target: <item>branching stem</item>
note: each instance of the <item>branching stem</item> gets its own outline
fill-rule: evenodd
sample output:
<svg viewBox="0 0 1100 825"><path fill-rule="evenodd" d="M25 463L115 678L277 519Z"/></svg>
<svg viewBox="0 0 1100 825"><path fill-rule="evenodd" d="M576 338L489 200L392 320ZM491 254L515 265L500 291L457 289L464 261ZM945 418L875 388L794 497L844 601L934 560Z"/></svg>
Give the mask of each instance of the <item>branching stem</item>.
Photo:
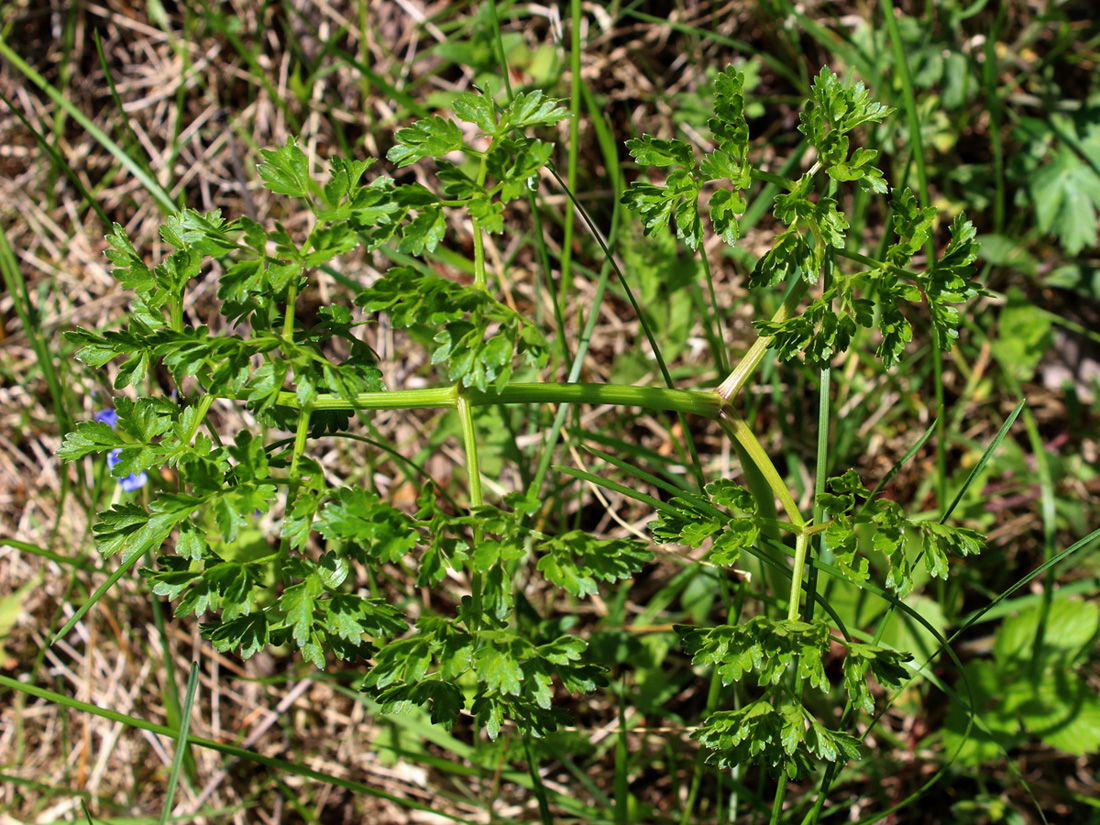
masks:
<svg viewBox="0 0 1100 825"><path fill-rule="evenodd" d="M724 403L717 393L610 384L580 383L514 383L499 389L476 390L469 389L460 394L458 386L388 392L359 393L351 401L335 394L322 394L310 404L316 410L458 409L461 394L470 406L519 403L584 403L598 405L634 406L650 410L659 410L694 414L713 419L718 419ZM294 409L302 407L295 393L283 392L278 395L277 405Z"/></svg>
<svg viewBox="0 0 1100 825"><path fill-rule="evenodd" d="M719 385L717 392L725 401L730 401L736 396L758 367L771 344L772 336L760 336L754 343L723 382ZM790 292L779 309L771 319L773 323L779 323L790 317L794 312L806 291L807 285L805 281L800 281Z"/></svg>
<svg viewBox="0 0 1100 825"><path fill-rule="evenodd" d="M725 432L739 444L763 476L775 497L779 500L790 521L799 531L799 536L803 534L806 524L788 488L772 462L745 420L727 406L722 412L719 422Z"/></svg>

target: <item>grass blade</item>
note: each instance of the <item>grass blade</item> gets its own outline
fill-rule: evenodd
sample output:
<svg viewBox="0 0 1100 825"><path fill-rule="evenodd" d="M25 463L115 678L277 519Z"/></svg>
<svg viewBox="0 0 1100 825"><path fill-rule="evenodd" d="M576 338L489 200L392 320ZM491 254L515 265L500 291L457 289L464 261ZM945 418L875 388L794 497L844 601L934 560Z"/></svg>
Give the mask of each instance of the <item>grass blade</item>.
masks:
<svg viewBox="0 0 1100 825"><path fill-rule="evenodd" d="M175 214L179 208L168 192L114 141L105 133L86 115L48 82L16 53L4 40L0 39L0 55L7 59L31 82L46 94L85 130L143 185L165 214Z"/></svg>
<svg viewBox="0 0 1100 825"><path fill-rule="evenodd" d="M201 747L268 767L276 771L318 781L417 810L427 812L451 821L474 825L473 821L417 801L398 796L368 785L281 759L264 755L244 748L187 734L186 741L189 745ZM0 674L0 687L37 697L73 710L94 715L135 728L171 738L177 738L179 733L176 729L74 699L59 693L21 682L17 679Z"/></svg>
<svg viewBox="0 0 1100 825"><path fill-rule="evenodd" d="M188 750L187 743L193 707L197 696L198 680L198 662L192 662L189 675L188 686L182 710L177 739L177 745L170 771L165 800L160 819L160 825L164 825L168 822L173 806L173 802L178 781Z"/></svg>

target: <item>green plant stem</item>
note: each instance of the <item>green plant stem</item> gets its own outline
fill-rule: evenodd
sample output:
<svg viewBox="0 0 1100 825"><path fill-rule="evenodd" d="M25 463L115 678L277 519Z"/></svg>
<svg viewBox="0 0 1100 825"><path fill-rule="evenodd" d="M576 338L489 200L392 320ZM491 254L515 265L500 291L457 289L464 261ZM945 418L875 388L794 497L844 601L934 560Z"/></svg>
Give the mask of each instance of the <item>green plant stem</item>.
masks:
<svg viewBox="0 0 1100 825"><path fill-rule="evenodd" d="M827 362L820 370L819 382L818 433L815 467L815 490L812 520L815 524L823 519L825 515L823 509L816 503L825 490L829 462L828 458L831 415L831 368ZM805 621L812 622L816 598L818 571L812 564L808 572L806 587L806 606ZM836 274L836 256L830 253L825 258L822 276L822 288L827 290L833 282ZM836 197L837 181L831 181L828 190L829 197ZM819 558L825 551L825 541L823 535L819 541Z"/></svg>
<svg viewBox="0 0 1100 825"><path fill-rule="evenodd" d="M778 186L788 191L793 191L797 183L785 177L754 168L750 168L751 178Z"/></svg>
<svg viewBox="0 0 1100 825"><path fill-rule="evenodd" d="M726 401L733 400L759 366L771 343L771 336L763 336L758 338L730 373L718 387L717 392ZM808 286L804 280L800 280L789 292L780 308L771 319L773 323L782 322L792 315L802 298Z"/></svg>
<svg viewBox="0 0 1100 825"><path fill-rule="evenodd" d="M922 278L919 274L910 270L892 265L885 262L850 250L842 249L832 250L836 256L845 258L854 262L860 263L870 268L883 268L892 273L913 281L918 281Z"/></svg>
<svg viewBox="0 0 1100 825"><path fill-rule="evenodd" d="M476 507L483 506L483 491L478 456L478 441L472 413L473 404L465 394L459 394L456 407L460 418L463 440L467 461L467 467L469 478L469 490L471 506Z"/></svg>
<svg viewBox="0 0 1100 825"><path fill-rule="evenodd" d="M189 444L205 420L207 414L217 396L210 394L206 394L200 397L200 398L195 406L198 412L187 432L183 434L182 443Z"/></svg>
<svg viewBox="0 0 1100 825"><path fill-rule="evenodd" d="M479 220L471 218L473 229L474 253L474 287L484 290L487 289L487 278L485 262L484 241Z"/></svg>
<svg viewBox="0 0 1100 825"><path fill-rule="evenodd" d="M711 311L707 326L713 325L709 332L712 343L713 355L717 363L718 370L724 372L729 369L726 350L724 346L725 338L723 325L719 308L711 269L704 245L700 243L699 250L699 255L708 289Z"/></svg>
<svg viewBox="0 0 1100 825"><path fill-rule="evenodd" d="M777 791L774 797L770 820L770 825L778 825L780 819L787 786L785 773L777 787Z"/></svg>
<svg viewBox="0 0 1100 825"><path fill-rule="evenodd" d="M293 338L295 314L295 309L297 293L297 284L295 279L291 279L288 289L282 335L285 342L289 345L293 342Z"/></svg>
<svg viewBox="0 0 1100 825"><path fill-rule="evenodd" d="M789 490L748 424L731 408L727 407L722 410L719 422L724 431L743 449L753 464L762 474L772 493L780 502L792 523L798 528L801 536L806 524Z"/></svg>
<svg viewBox="0 0 1100 825"><path fill-rule="evenodd" d="M787 617L791 622L799 618L799 605L801 601L802 583L809 545L809 536L803 532L797 535L794 559L792 570L792 577ZM811 605L808 609L813 609Z"/></svg>
<svg viewBox="0 0 1100 825"><path fill-rule="evenodd" d="M375 393L362 393L349 400L334 394L322 394L311 403L314 410L457 409L464 394L468 406L520 403L584 403L598 405L634 406L646 409L696 414L712 419L718 419L724 403L717 393L625 385L585 383L515 383L501 389L469 390L462 394L457 386ZM295 393L283 392L278 395L277 405L295 409L302 407Z"/></svg>
<svg viewBox="0 0 1100 825"><path fill-rule="evenodd" d="M292 479L297 479L300 459L305 450L313 407L306 407L301 410L297 425L289 473ZM288 501L287 507L288 513L292 502Z"/></svg>
<svg viewBox="0 0 1100 825"><path fill-rule="evenodd" d="M471 218L474 249L474 286L483 290L487 290L487 278L484 245L484 239L480 221L475 218ZM484 187L485 180L487 176L487 158L492 146L490 145L489 149L482 155L479 168L476 184L479 189Z"/></svg>
<svg viewBox="0 0 1100 825"><path fill-rule="evenodd" d="M478 453L478 441L472 411L472 405L465 395L459 393L456 407L460 418L464 449L466 457L470 506L473 508L483 506L483 492ZM482 573L475 565L471 574L471 594L473 606L472 614L479 626L482 609ZM475 546L482 540L482 529L475 525L474 532L474 542Z"/></svg>
<svg viewBox="0 0 1100 825"><path fill-rule="evenodd" d="M171 812L174 805L175 794L181 770L190 754L190 749L188 745L188 735L199 682L198 675L198 662L192 662L189 674L188 686L183 707L178 722L172 726L178 728L178 734L176 744L176 750L172 763L159 825L165 825L170 819Z"/></svg>

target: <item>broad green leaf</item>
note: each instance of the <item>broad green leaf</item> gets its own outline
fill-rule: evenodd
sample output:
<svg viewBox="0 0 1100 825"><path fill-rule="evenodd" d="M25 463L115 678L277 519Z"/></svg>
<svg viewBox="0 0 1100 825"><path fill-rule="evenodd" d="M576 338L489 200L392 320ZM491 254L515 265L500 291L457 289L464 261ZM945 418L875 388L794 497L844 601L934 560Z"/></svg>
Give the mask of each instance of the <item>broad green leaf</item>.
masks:
<svg viewBox="0 0 1100 825"><path fill-rule="evenodd" d="M1076 255L1087 247L1096 246L1099 232L1097 210L1100 206L1100 180L1093 168L1080 159L1070 147L1060 144L1053 162L1039 169L1031 178L1030 187L1040 230L1057 236L1068 255Z"/></svg>
<svg viewBox="0 0 1100 825"><path fill-rule="evenodd" d="M1095 753L1100 749L1100 695L1085 677L1061 667L1055 667L1048 670L1029 698L1019 703L1019 714L1024 727L1031 734L1040 738L1048 744L1066 753L1078 756Z"/></svg>
<svg viewBox="0 0 1100 825"><path fill-rule="evenodd" d="M498 121L493 100L487 95L471 92L464 92L457 95L452 105L452 109L457 117L466 122L475 124L488 135L494 137L498 134Z"/></svg>
<svg viewBox="0 0 1100 825"><path fill-rule="evenodd" d="M1055 598L1044 615L1042 605L1036 605L1006 619L998 631L993 655L1001 667L1023 667L1031 663L1040 622L1044 617L1043 647L1049 657L1052 653L1066 663L1073 663L1093 650L1100 631L1100 607L1095 602L1066 598Z"/></svg>
<svg viewBox="0 0 1100 825"><path fill-rule="evenodd" d="M257 167L265 187L273 192L294 197L307 197L310 189L308 169L308 160L293 138L289 138L286 145L275 150L260 150L264 161Z"/></svg>
<svg viewBox="0 0 1100 825"><path fill-rule="evenodd" d="M395 134L396 144L387 152L387 159L400 167L407 166L426 157L438 157L446 155L462 147L462 132L454 121L433 115L418 121L411 126L400 130Z"/></svg>
<svg viewBox="0 0 1100 825"><path fill-rule="evenodd" d="M628 140L626 145L632 157L642 165L659 167L677 165L687 168L694 168L695 160L691 147L683 141L674 139L670 140L659 139L648 135L643 135L639 138Z"/></svg>

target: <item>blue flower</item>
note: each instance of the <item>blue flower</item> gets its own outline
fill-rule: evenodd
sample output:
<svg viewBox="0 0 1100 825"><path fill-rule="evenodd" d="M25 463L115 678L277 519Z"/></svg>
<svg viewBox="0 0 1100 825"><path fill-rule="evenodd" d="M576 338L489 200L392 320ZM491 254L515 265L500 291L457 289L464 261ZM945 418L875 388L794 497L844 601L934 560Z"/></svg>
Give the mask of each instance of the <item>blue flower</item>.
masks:
<svg viewBox="0 0 1100 825"><path fill-rule="evenodd" d="M147 474L143 471L136 474L132 473L118 481L124 491L131 492L138 490L146 484L148 480ZM116 448L108 454L107 462L110 469L112 469L119 463L121 459L120 455L121 449Z"/></svg>
<svg viewBox="0 0 1100 825"><path fill-rule="evenodd" d="M118 481L120 486L125 492L133 492L144 486L148 480L147 474L142 471L136 474L132 473ZM118 422L119 416L113 408L109 408L96 413L95 420L105 423L114 428ZM121 461L121 449L117 448L110 451L107 458L108 467L113 470L116 465Z"/></svg>

